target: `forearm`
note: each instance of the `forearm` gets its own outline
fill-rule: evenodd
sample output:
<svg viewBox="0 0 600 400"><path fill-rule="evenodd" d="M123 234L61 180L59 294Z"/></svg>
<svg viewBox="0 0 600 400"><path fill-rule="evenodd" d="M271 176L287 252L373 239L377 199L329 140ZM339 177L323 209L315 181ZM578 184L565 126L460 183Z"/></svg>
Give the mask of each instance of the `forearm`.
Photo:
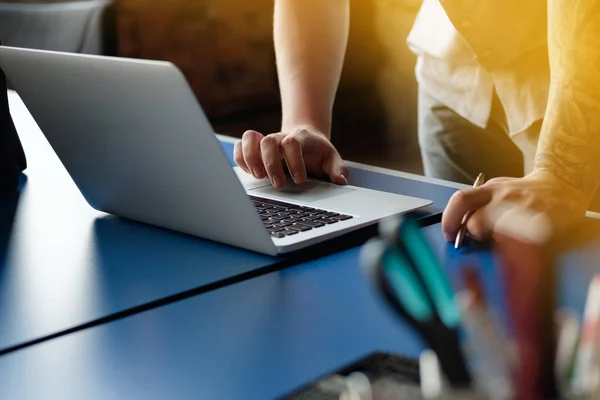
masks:
<svg viewBox="0 0 600 400"><path fill-rule="evenodd" d="M583 191L590 199L600 183L600 13L600 0L548 0L548 39L551 74L551 84L546 114L537 151L535 165L536 169L548 170L567 183Z"/></svg>
<svg viewBox="0 0 600 400"><path fill-rule="evenodd" d="M349 23L349 0L275 0L274 37L282 105L282 132L296 127L310 125L329 136L331 127L331 117L333 104L341 74L348 37Z"/></svg>

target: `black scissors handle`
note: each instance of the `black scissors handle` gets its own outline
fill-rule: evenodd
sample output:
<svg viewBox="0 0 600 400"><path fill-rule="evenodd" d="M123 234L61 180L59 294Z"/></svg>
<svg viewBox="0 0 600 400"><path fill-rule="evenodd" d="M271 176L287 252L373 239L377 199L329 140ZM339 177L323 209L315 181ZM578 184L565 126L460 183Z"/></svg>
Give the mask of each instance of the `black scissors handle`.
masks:
<svg viewBox="0 0 600 400"><path fill-rule="evenodd" d="M457 331L444 325L436 313L432 319L425 321L418 321L411 314L407 312L398 299L394 290L389 283L381 267L375 269L375 281L383 296L394 311L408 321L419 333L425 340L431 349L436 353L442 368L450 384L454 387L467 387L471 386L472 382L471 374L468 370L466 360L461 349Z"/></svg>

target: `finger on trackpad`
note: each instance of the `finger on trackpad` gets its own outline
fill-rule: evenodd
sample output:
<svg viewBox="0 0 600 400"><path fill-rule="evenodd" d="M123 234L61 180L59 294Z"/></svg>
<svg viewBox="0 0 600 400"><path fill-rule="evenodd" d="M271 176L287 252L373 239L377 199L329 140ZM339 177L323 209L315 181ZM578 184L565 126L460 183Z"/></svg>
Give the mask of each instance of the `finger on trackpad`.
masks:
<svg viewBox="0 0 600 400"><path fill-rule="evenodd" d="M303 184L299 185L289 181L284 188L278 190L271 186L267 186L254 189L248 191L249 194L258 196L262 195L272 197L277 197L282 199L295 200L306 202L316 202L325 199L354 192L355 189L323 182L311 180Z"/></svg>

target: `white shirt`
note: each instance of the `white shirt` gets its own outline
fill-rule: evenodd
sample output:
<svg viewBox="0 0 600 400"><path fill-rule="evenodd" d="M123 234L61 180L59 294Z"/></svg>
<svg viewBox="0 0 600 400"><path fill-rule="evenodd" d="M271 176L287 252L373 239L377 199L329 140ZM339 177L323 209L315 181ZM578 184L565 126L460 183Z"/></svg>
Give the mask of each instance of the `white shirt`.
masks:
<svg viewBox="0 0 600 400"><path fill-rule="evenodd" d="M494 89L505 110L509 135L515 135L524 131L534 122L544 117L550 80L546 36L546 0L424 0L408 38L409 47L418 56L416 75L418 81L432 96L475 125L485 127L489 119Z"/></svg>

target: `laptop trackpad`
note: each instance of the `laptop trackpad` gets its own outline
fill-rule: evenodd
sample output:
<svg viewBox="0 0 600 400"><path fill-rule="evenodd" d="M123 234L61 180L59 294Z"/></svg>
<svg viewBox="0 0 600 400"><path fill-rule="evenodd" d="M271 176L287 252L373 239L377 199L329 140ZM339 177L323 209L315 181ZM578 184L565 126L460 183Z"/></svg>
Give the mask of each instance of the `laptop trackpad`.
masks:
<svg viewBox="0 0 600 400"><path fill-rule="evenodd" d="M315 202L329 198L350 193L356 190L356 189L318 181L309 181L303 184L299 185L289 181L284 188L278 190L269 185L246 191L248 194L258 196L266 196L291 201L296 201L308 203Z"/></svg>

